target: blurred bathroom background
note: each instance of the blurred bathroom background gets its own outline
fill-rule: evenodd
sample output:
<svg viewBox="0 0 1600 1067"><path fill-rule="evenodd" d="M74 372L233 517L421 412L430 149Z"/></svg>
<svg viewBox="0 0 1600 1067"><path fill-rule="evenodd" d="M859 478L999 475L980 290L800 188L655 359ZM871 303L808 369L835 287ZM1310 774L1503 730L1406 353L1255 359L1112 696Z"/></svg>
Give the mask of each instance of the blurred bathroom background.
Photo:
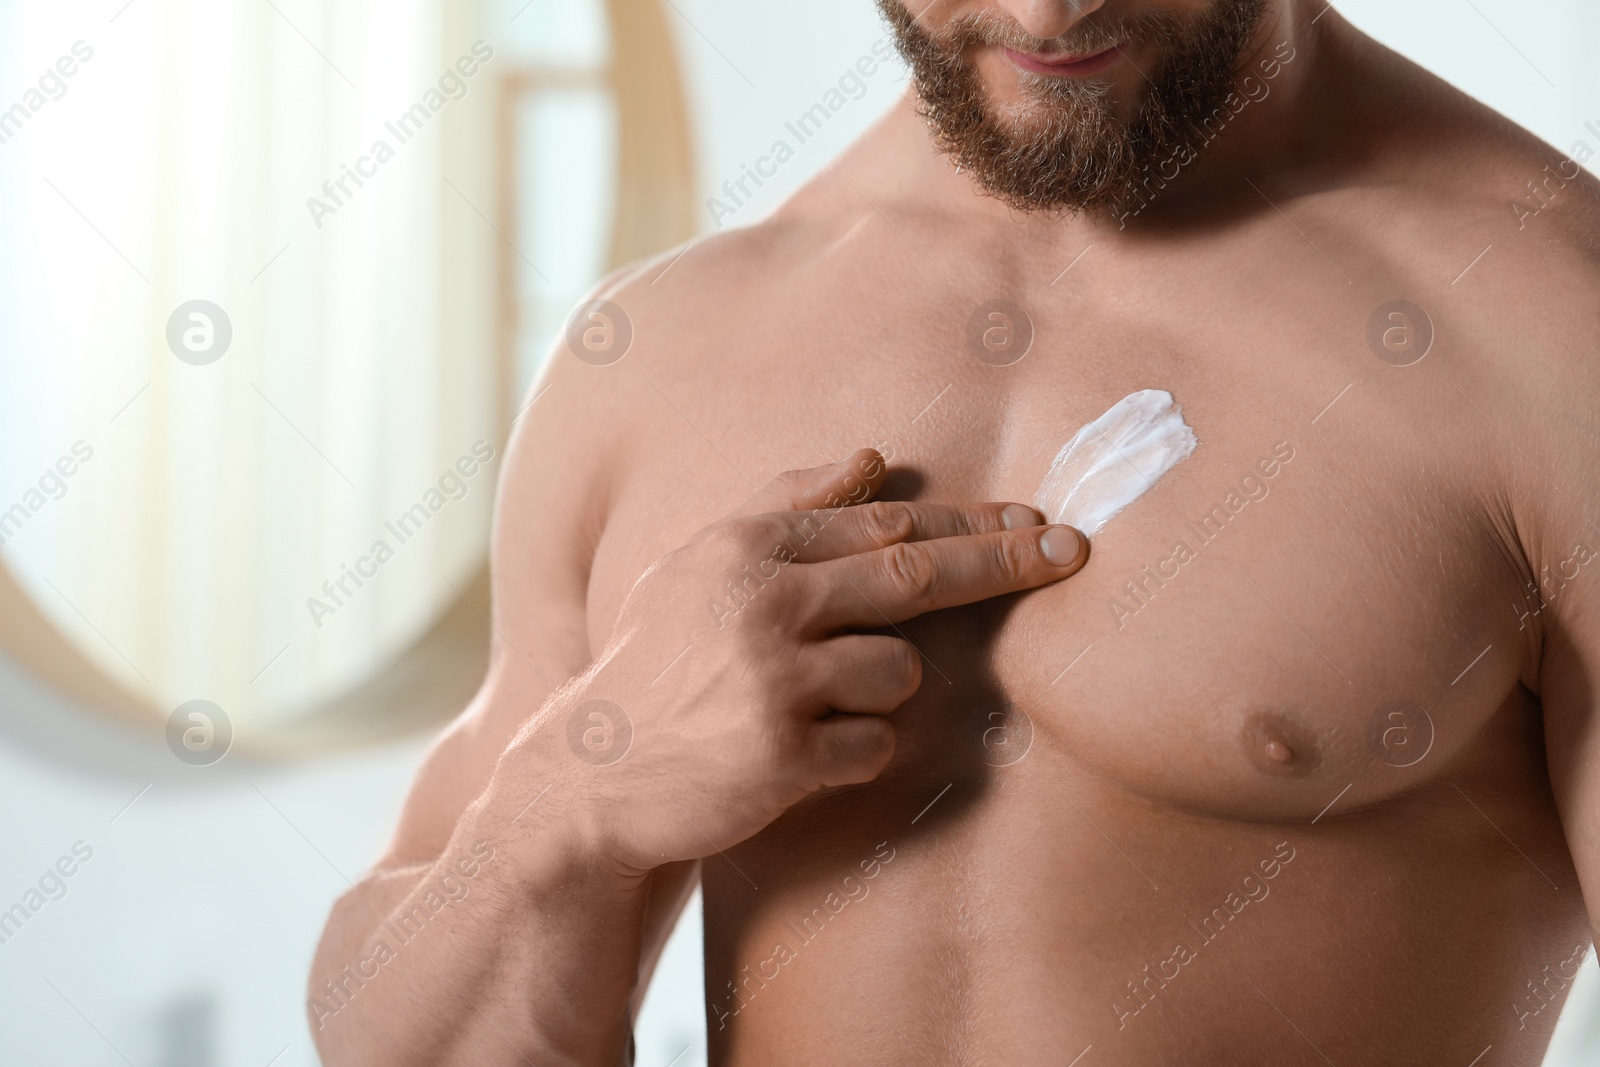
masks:
<svg viewBox="0 0 1600 1067"><path fill-rule="evenodd" d="M304 1016L304 975L330 901L374 859L425 746L482 672L487 594L483 559L500 448L575 298L610 268L717 228L756 221L887 109L906 84L899 62L854 74L885 33L869 0L767 6L719 0L8 0L0 5L0 495L0 912L22 903L25 917L0 927L0 1064L295 1067L317 1063ZM1339 0L1348 19L1566 151L1581 138L1600 148L1600 7L1581 0ZM636 1033L641 1067L695 1067L706 1059L697 904L674 934ZM1591 953L1560 1024L1549 1067L1600 1063L1600 976ZM796 152L733 202L725 190L783 138ZM829 117L801 144L784 125L825 100ZM382 565L359 562L397 519L406 534Z"/></svg>

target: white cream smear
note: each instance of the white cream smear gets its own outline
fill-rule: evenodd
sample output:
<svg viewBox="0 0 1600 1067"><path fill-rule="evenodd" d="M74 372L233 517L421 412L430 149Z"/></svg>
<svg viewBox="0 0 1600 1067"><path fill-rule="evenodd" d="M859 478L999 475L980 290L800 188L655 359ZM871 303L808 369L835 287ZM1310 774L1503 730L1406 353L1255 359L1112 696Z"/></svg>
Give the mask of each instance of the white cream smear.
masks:
<svg viewBox="0 0 1600 1067"><path fill-rule="evenodd" d="M1198 440L1169 391L1144 389L1125 397L1093 422L1081 428L1070 441L1059 450L1033 501L1048 522L1070 525L1092 538L1109 519L1135 500L1196 449Z"/></svg>

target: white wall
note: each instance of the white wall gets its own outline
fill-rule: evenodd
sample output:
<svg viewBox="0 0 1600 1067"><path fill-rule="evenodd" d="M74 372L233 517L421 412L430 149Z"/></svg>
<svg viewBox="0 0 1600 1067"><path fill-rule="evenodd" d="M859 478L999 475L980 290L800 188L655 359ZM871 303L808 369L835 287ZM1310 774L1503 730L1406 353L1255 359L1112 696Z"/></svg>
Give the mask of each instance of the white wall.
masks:
<svg viewBox="0 0 1600 1067"><path fill-rule="evenodd" d="M305 975L322 919L335 895L372 860L421 752L420 739L351 757L289 766L252 765L231 755L212 767L194 768L175 760L162 737L131 733L69 705L0 659L0 799L5 846L0 856L0 910L10 907L80 840L93 854L65 883L66 894L49 902L0 948L0 1063L204 1067L225 1064L264 1066L282 1051L274 1067L308 1067L317 1063L303 1019Z"/></svg>
<svg viewBox="0 0 1600 1067"><path fill-rule="evenodd" d="M0 658L0 803L6 843L0 854L0 910L15 901L80 839L95 853L67 882L67 895L46 905L0 951L0 1063L136 1064L140 1067L297 1067L316 1063L302 1019L302 979L326 909L341 887L373 858L421 752L421 740L296 766L253 766L232 757L209 769L188 768L172 758L161 739L134 735L73 708ZM784 135L783 121L813 104L882 33L869 0L816 0L806 5L757 5L737 0L674 0L676 32L692 73L705 198ZM1564 148L1582 133L1583 120L1600 118L1600 77L1591 56L1600 36L1600 13L1582 0L1350 0L1339 5L1353 20ZM642 1067L690 1067L704 1060L697 913L676 934L637 1033ZM887 107L902 85L897 73L885 70L730 223L758 218ZM1600 973L1590 959L1548 1063L1554 1067L1600 1062Z"/></svg>

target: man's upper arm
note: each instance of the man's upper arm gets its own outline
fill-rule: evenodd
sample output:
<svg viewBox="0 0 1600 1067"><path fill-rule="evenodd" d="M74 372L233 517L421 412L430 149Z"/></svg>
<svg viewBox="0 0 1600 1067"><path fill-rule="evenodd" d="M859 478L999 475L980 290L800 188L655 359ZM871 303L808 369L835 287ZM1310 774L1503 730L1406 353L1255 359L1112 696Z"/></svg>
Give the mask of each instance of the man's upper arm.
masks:
<svg viewBox="0 0 1600 1067"><path fill-rule="evenodd" d="M1580 314L1569 308L1556 320L1575 333L1554 347L1561 357L1524 364L1521 377L1533 380L1528 409L1535 412L1527 448L1533 459L1521 461L1521 471L1539 463L1537 481L1529 474L1521 491L1530 536L1525 559L1535 587L1527 594L1537 602L1537 687L1543 712L1547 766L1566 841L1580 881L1591 927L1600 927L1600 524L1600 439L1589 428L1600 397L1600 362L1592 357L1592 332L1600 323L1593 307ZM1590 284L1600 280L1600 262L1578 274Z"/></svg>
<svg viewBox="0 0 1600 1067"><path fill-rule="evenodd" d="M597 383L573 371L559 346L529 397L538 397L516 417L499 476L491 553L492 605L475 605L493 618L489 664L485 680L471 703L436 741L420 768L381 866L392 867L432 861L446 845L462 812L484 789L500 755L520 727L557 687L584 670L591 660L585 610L590 563L603 521L605 455L600 443L591 440L597 420L589 417Z"/></svg>
<svg viewBox="0 0 1600 1067"><path fill-rule="evenodd" d="M493 614L490 661L486 679L471 703L433 745L417 775L380 868L393 869L432 862L446 847L464 810L484 791L505 747L554 690L585 670L592 660L587 615L589 574L607 511L630 401L641 386L574 359L559 340L515 421L499 478L491 554ZM660 952L696 882L699 863L669 864L652 872L641 947L640 980L631 1002L636 1014ZM618 298L632 281L655 274L675 250L619 273L597 287L592 297Z"/></svg>
<svg viewBox="0 0 1600 1067"><path fill-rule="evenodd" d="M1524 677L1541 701L1547 767L1566 842L1578 874L1591 926L1600 926L1600 438L1594 415L1600 408L1600 358L1596 358L1595 339L1600 329L1600 215L1573 202L1574 212L1550 216L1549 241L1511 244L1499 268L1507 289L1479 306L1473 317L1498 357L1466 360L1445 367L1464 395L1477 397L1478 411L1463 406L1463 416L1482 419L1485 448L1472 462L1480 469L1497 470L1495 500L1510 503L1522 580L1532 584L1511 594L1529 615L1517 632L1525 642L1528 670Z"/></svg>
<svg viewBox="0 0 1600 1067"><path fill-rule="evenodd" d="M1600 542L1590 532L1569 552L1578 575L1550 600L1546 610L1554 615L1545 632L1540 668L1540 694L1543 704L1547 758L1553 789L1568 846L1582 886L1591 927L1600 927Z"/></svg>

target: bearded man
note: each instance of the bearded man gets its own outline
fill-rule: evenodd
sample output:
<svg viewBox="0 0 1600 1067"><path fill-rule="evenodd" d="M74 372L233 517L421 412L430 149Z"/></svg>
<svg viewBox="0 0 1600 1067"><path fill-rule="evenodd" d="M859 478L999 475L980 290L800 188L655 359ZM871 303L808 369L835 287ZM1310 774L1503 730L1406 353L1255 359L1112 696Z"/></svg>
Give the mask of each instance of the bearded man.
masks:
<svg viewBox="0 0 1600 1067"><path fill-rule="evenodd" d="M619 273L580 308L513 440L498 502L493 662L479 696L428 755L384 858L334 909L313 970L309 1014L326 1063L620 1064L662 943L694 886L704 888L707 1024L713 1065L1538 1064L1600 909L1600 508L1596 508L1600 311L1592 147L1556 151L1367 38L1314 0L880 0L913 77L907 98L768 218Z"/></svg>

